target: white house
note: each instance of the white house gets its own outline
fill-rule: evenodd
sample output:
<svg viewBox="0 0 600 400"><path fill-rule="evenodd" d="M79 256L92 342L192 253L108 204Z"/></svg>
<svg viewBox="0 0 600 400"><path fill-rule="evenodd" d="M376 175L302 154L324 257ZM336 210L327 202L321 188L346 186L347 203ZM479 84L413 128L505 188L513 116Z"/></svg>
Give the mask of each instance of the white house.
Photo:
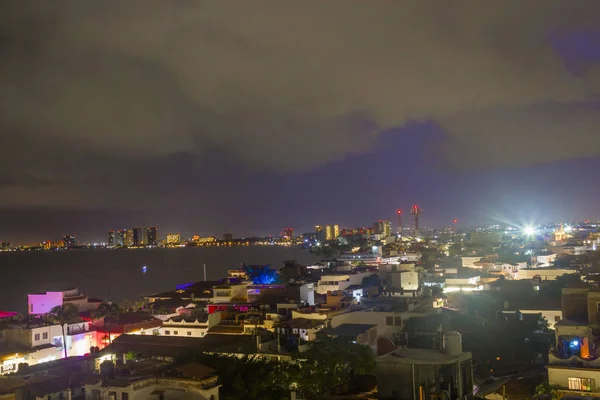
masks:
<svg viewBox="0 0 600 400"><path fill-rule="evenodd" d="M243 302L247 302L248 298L247 287L252 283L247 281L248 282L234 283L221 285L213 287L213 296L211 300L212 303L228 303L236 301Z"/></svg>
<svg viewBox="0 0 600 400"><path fill-rule="evenodd" d="M461 259L461 266L465 268L469 268L473 267L475 263L481 261L482 257L480 256L462 256Z"/></svg>
<svg viewBox="0 0 600 400"><path fill-rule="evenodd" d="M317 293L322 294L327 294L327 292L343 291L352 285L361 285L363 278L368 277L375 274L372 272L365 272L361 273L338 273L326 275L323 275L318 282Z"/></svg>
<svg viewBox="0 0 600 400"><path fill-rule="evenodd" d="M167 336L196 337L196 338L205 336L210 328L218 324L221 320L221 312L215 312L215 313L194 318L192 317L173 317L164 322L161 327L157 328L158 334Z"/></svg>

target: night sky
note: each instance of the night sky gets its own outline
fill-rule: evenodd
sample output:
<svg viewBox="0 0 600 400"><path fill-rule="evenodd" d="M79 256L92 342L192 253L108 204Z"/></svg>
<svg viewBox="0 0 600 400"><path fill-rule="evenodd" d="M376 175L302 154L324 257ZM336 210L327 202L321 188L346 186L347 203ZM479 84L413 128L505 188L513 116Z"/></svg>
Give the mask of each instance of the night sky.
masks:
<svg viewBox="0 0 600 400"><path fill-rule="evenodd" d="M0 239L17 243L55 239L67 232L86 240L105 240L107 230L158 224L160 231L219 235L230 230L235 236L277 234L289 226L302 233L316 224L367 225L378 219L394 219L396 208L408 209L417 202L423 209L423 225L448 226L457 217L462 225L494 222L527 223L600 218L600 0L533 1L335 1L124 1L120 2L4 0L0 6Z"/></svg>

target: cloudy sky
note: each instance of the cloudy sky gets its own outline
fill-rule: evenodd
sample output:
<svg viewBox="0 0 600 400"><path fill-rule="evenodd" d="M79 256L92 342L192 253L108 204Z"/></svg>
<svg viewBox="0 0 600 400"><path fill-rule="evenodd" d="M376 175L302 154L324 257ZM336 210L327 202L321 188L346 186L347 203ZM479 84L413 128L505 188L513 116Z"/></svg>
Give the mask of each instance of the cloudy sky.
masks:
<svg viewBox="0 0 600 400"><path fill-rule="evenodd" d="M123 2L5 0L0 5L0 239L16 242L51 239L69 231L91 240L103 239L107 230L140 225L153 225L190 234L276 234L289 225L302 232L315 224L367 225L380 218L392 219L396 209L421 203L427 225L443 225L455 218L474 224L492 220L543 222L558 219L600 219L598 175L600 161L600 2L594 0L484 2L479 0L330 1L195 1L134 0Z"/></svg>

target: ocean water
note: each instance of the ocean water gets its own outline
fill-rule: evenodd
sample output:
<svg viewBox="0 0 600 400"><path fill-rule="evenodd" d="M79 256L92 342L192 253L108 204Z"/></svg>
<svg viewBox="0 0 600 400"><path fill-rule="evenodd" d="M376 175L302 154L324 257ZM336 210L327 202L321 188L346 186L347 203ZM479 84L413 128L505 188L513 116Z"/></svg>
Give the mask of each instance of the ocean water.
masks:
<svg viewBox="0 0 600 400"><path fill-rule="evenodd" d="M203 280L203 263L207 263L207 280L214 280L225 277L228 269L238 269L242 262L249 264L269 264L275 268L281 267L283 260L296 260L301 263L309 263L316 259L307 251L300 248L290 248L274 246L249 246L251 247L211 248L193 248L114 250L103 249L95 250L76 250L61 252L0 252L0 310L25 312L27 307L27 293L62 290L67 288L76 287L90 296L117 302L127 299L136 299L144 295L175 289L175 285Z"/></svg>

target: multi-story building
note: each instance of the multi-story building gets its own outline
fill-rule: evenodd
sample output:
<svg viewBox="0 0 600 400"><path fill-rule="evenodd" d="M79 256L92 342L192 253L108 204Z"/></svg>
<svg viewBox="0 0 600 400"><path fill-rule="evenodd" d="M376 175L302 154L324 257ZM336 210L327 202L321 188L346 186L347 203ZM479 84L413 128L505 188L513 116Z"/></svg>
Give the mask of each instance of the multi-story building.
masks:
<svg viewBox="0 0 600 400"><path fill-rule="evenodd" d="M63 239L65 246L65 248L70 249L76 247L77 244L75 235L65 235L64 234Z"/></svg>
<svg viewBox="0 0 600 400"><path fill-rule="evenodd" d="M145 244L144 238L145 234L145 231L141 228L133 228L132 231L132 245L135 246L144 246Z"/></svg>
<svg viewBox="0 0 600 400"><path fill-rule="evenodd" d="M563 319L555 323L556 347L553 352L549 355L548 378L550 384L557 389L559 397L574 399L586 399L600 396L600 358L597 350L600 343L598 336L600 329L600 288L589 289L586 284L562 289L562 309Z"/></svg>
<svg viewBox="0 0 600 400"><path fill-rule="evenodd" d="M373 226L373 233L377 235L381 235L384 238L390 236L391 236L391 223L392 222L388 221L379 220L379 221L374 223Z"/></svg>
<svg viewBox="0 0 600 400"><path fill-rule="evenodd" d="M320 294L326 294L329 292L343 291L352 285L361 285L364 277L365 278L375 274L371 272L354 273L348 272L341 272L321 276L316 291Z"/></svg>
<svg viewBox="0 0 600 400"><path fill-rule="evenodd" d="M81 292L76 288L60 291L48 292L42 293L28 294L28 315L41 315L50 313L54 307L61 306L67 303L72 304L77 308L79 312L85 312L97 309L100 303L100 300L90 300L85 293Z"/></svg>
<svg viewBox="0 0 600 400"><path fill-rule="evenodd" d="M460 399L471 398L473 394L473 366L471 353L462 351L461 338L459 332L444 332L443 350L431 349L400 348L378 357L376 361L376 370L378 389L378 394L381 398L408 399L422 399L435 398L452 394L452 398Z"/></svg>
<svg viewBox="0 0 600 400"><path fill-rule="evenodd" d="M166 242L167 246L176 246L180 245L181 241L181 237L180 233L168 233L166 237Z"/></svg>
<svg viewBox="0 0 600 400"><path fill-rule="evenodd" d="M339 235L339 226L337 225L327 225L325 228L325 240L329 241L337 239Z"/></svg>
<svg viewBox="0 0 600 400"><path fill-rule="evenodd" d="M292 228L286 228L285 230L284 228L283 235L284 239L290 241L293 239L293 234L294 232Z"/></svg>
<svg viewBox="0 0 600 400"><path fill-rule="evenodd" d="M141 365L138 371L134 370L126 375L112 372L110 378L104 378L98 375L91 379L87 379L85 385L85 398L95 400L143 400L155 398L167 399L176 398L207 400L219 400L219 388L218 377L214 374L214 370L202 365L193 363L181 366L173 371L164 371L156 368L156 363L154 369Z"/></svg>
<svg viewBox="0 0 600 400"><path fill-rule="evenodd" d="M116 234L115 246L121 246L119 247L125 246L125 244L126 230L118 230Z"/></svg>
<svg viewBox="0 0 600 400"><path fill-rule="evenodd" d="M146 236L146 244L150 246L156 246L159 238L158 235L158 228L155 226L151 227L147 227L145 228Z"/></svg>
<svg viewBox="0 0 600 400"><path fill-rule="evenodd" d="M108 236L107 245L110 247L112 247L116 245L116 237L115 232L116 231L112 230L108 232Z"/></svg>
<svg viewBox="0 0 600 400"><path fill-rule="evenodd" d="M125 247L129 247L133 246L133 229L127 229L125 232L124 241L124 245Z"/></svg>
<svg viewBox="0 0 600 400"><path fill-rule="evenodd" d="M232 241L233 239L233 234L231 233L225 233L224 235L223 233L223 237L222 235L224 241Z"/></svg>
<svg viewBox="0 0 600 400"><path fill-rule="evenodd" d="M246 303L248 300L248 286L252 283L248 281L244 282L225 284L213 287L213 296L211 300L212 303L229 303L233 302Z"/></svg>
<svg viewBox="0 0 600 400"><path fill-rule="evenodd" d="M14 348L19 350L15 354L5 358L0 364L0 375L17 372L18 364L23 363L34 365L63 358L65 353L62 326L57 324L48 324L41 321L35 323L12 323L4 331L4 343L7 348ZM89 322L83 321L65 325L65 335L67 356L82 356L90 353L90 348L98 345L96 331L92 330Z"/></svg>

